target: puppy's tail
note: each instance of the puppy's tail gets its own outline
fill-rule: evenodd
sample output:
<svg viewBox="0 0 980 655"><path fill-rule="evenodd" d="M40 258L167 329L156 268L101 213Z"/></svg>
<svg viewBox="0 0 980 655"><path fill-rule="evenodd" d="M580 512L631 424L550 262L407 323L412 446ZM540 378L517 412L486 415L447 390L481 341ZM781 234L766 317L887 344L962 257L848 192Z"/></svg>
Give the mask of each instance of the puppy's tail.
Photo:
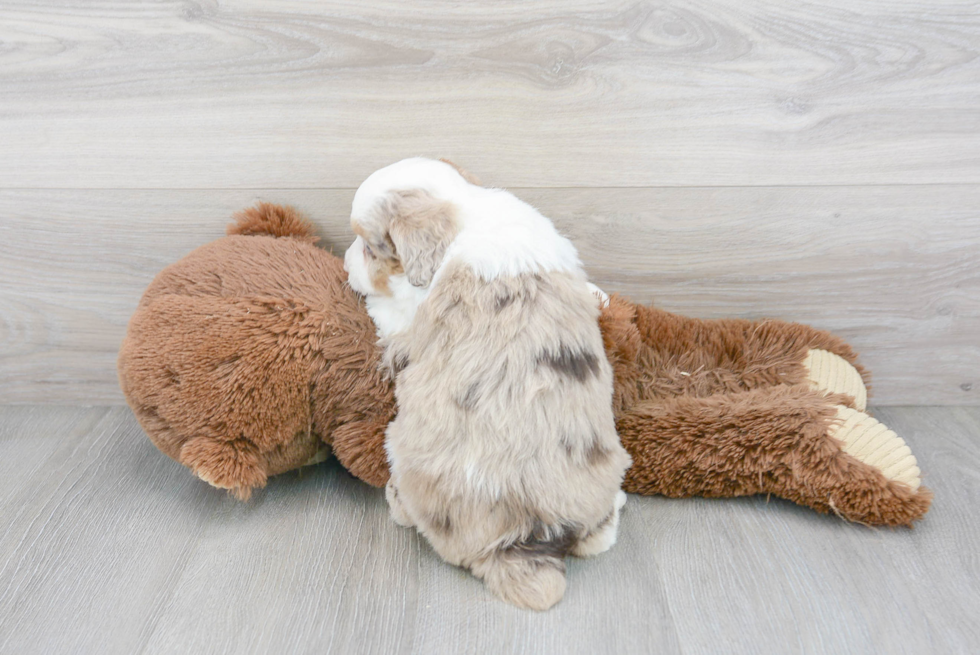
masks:
<svg viewBox="0 0 980 655"><path fill-rule="evenodd" d="M256 206L248 208L237 213L233 216L235 223L230 224L227 229L227 235L263 235L277 237L290 237L313 243L319 240L311 223L290 206L283 206L264 202L260 202Z"/></svg>
<svg viewBox="0 0 980 655"><path fill-rule="evenodd" d="M542 611L550 608L562 599L566 586L564 558L570 548L564 536L547 540L531 540L494 551L473 568L473 572L484 580L488 588L503 600L522 608Z"/></svg>

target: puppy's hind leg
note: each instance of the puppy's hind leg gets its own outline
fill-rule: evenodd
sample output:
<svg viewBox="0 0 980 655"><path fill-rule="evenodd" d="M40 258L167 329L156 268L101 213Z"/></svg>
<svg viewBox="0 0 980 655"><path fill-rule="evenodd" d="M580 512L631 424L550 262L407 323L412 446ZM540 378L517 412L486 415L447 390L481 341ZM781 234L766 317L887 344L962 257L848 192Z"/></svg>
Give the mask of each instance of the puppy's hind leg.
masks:
<svg viewBox="0 0 980 655"><path fill-rule="evenodd" d="M591 557L602 553L608 550L616 543L618 532L619 514L626 501L626 494L620 490L616 495L613 508L608 516L577 542L572 550L572 554L578 557Z"/></svg>

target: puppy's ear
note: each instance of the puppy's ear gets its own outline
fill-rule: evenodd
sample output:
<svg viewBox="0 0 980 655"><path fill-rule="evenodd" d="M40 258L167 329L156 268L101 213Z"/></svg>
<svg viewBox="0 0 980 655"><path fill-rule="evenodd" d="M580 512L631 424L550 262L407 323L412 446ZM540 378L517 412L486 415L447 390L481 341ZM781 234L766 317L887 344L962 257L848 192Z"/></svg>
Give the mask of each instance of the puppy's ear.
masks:
<svg viewBox="0 0 980 655"><path fill-rule="evenodd" d="M481 182L477 177L461 167L454 162L446 158L441 158L440 161L448 164L454 168L467 182L476 186L482 186Z"/></svg>
<svg viewBox="0 0 980 655"><path fill-rule="evenodd" d="M425 287L430 283L435 272L441 263L446 250L458 232L454 204L441 200L420 189L393 191L385 201L385 210L391 220L387 230L410 283L418 287Z"/></svg>

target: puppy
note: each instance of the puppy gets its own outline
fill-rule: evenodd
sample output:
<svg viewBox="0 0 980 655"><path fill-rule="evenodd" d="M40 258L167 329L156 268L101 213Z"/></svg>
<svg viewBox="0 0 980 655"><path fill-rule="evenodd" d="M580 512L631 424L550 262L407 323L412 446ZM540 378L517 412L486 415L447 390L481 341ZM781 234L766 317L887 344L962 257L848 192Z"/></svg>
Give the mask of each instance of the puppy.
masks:
<svg viewBox="0 0 980 655"><path fill-rule="evenodd" d="M357 237L344 258L351 286L363 295L383 341L386 363L395 374L398 415L387 428L386 442L392 477L385 492L393 519L403 526L415 526L446 561L469 569L503 599L521 607L544 610L561 600L565 587L565 555L590 556L607 550L616 540L620 507L626 500L619 488L630 460L615 431L612 409L612 376L597 323L599 309L574 248L538 211L506 191L480 187L450 163L413 157L374 172L356 191L350 220Z"/></svg>

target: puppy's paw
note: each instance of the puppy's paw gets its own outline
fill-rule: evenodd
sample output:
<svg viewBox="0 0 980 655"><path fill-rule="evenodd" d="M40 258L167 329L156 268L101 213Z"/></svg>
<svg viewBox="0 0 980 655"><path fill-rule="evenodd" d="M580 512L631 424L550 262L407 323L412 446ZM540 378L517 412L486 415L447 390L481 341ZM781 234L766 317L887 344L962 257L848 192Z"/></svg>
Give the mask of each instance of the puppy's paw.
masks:
<svg viewBox="0 0 980 655"><path fill-rule="evenodd" d="M615 502L615 507L617 511L621 510L625 505L627 501L627 495L623 490L619 490L616 495Z"/></svg>
<svg viewBox="0 0 980 655"><path fill-rule="evenodd" d="M399 496L397 488L393 483L390 478L385 488L385 494L389 507L391 519L400 526L409 528L414 526L414 523L409 516Z"/></svg>
<svg viewBox="0 0 980 655"><path fill-rule="evenodd" d="M600 309L604 308L608 305L609 297L604 291L594 284L588 281L587 285L589 290L596 298Z"/></svg>
<svg viewBox="0 0 980 655"><path fill-rule="evenodd" d="M607 551L616 543L618 535L619 514L626 501L626 494L620 490L615 497L614 508L607 518L582 539L578 540L571 553L578 557L592 557Z"/></svg>

